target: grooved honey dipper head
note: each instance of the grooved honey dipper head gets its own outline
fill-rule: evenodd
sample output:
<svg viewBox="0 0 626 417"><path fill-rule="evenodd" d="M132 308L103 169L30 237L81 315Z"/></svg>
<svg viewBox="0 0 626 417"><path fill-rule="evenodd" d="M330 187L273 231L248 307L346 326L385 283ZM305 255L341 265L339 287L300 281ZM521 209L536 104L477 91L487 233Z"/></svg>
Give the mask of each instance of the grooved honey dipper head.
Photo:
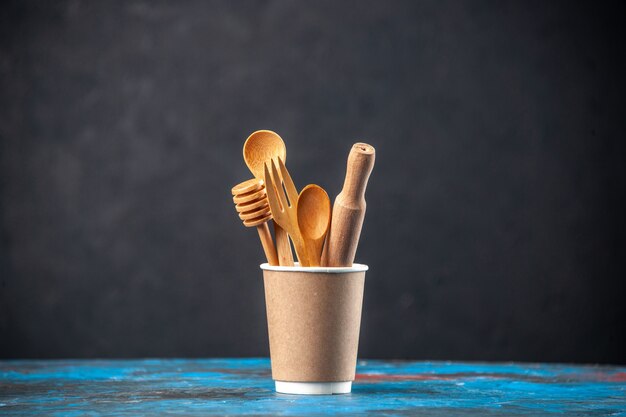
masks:
<svg viewBox="0 0 626 417"><path fill-rule="evenodd" d="M252 227L261 225L272 219L272 217L266 194L265 185L262 179L255 178L243 182L233 187L231 191L236 210L239 214L240 219L243 220L243 224L247 227Z"/></svg>

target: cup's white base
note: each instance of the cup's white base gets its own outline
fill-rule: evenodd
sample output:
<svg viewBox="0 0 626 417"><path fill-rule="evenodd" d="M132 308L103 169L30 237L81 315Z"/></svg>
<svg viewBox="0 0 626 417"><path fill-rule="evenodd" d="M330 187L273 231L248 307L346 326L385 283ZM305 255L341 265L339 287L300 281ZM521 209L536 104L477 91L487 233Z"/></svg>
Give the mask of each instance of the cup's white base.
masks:
<svg viewBox="0 0 626 417"><path fill-rule="evenodd" d="M351 392L352 381L332 382L297 382L275 381L276 392L288 394L320 395L337 394L346 394Z"/></svg>

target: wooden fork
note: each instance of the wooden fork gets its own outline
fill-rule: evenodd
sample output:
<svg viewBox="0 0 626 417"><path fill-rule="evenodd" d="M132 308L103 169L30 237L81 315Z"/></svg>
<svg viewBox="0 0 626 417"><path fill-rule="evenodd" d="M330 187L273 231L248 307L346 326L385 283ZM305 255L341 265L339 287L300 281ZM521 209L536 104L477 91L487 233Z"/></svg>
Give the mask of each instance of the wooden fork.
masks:
<svg viewBox="0 0 626 417"><path fill-rule="evenodd" d="M264 170L267 197L273 218L289 235L292 239L297 256L301 266L310 266L303 238L298 224L297 215L297 210L298 192L281 158L277 156L280 174L273 159L271 161L271 173L267 162L265 163Z"/></svg>

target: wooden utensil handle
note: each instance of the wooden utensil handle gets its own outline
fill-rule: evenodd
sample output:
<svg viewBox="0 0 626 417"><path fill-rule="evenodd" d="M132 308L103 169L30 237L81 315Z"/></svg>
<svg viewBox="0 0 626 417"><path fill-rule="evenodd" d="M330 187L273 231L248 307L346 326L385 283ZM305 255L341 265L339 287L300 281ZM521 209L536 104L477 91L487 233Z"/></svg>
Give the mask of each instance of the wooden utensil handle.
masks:
<svg viewBox="0 0 626 417"><path fill-rule="evenodd" d="M279 265L277 253L275 248L273 244L271 234L267 222L261 225L257 226L257 230L267 259L268 263L273 266Z"/></svg>
<svg viewBox="0 0 626 417"><path fill-rule="evenodd" d="M316 243L315 241L305 239L305 249L307 257L309 264L308 266L315 267L320 266L321 260L320 261L321 251L319 253L317 252Z"/></svg>
<svg viewBox="0 0 626 417"><path fill-rule="evenodd" d="M375 160L375 149L370 145L363 143L355 143L352 148L348 157L346 175L342 192L336 197L333 207L331 225L322 256L322 265L334 267L352 266L355 256L366 210L365 193L369 177L373 168Z"/></svg>
<svg viewBox="0 0 626 417"><path fill-rule="evenodd" d="M276 244L278 255L278 261L280 266L294 266L294 262L293 255L287 232L274 221L274 227Z"/></svg>
<svg viewBox="0 0 626 417"><path fill-rule="evenodd" d="M348 157L347 164L346 174L343 188L340 194L345 204L348 205L354 204L358 205L364 202L365 192L369 178L373 168L375 160L375 149L370 145L363 143L355 143L352 147Z"/></svg>

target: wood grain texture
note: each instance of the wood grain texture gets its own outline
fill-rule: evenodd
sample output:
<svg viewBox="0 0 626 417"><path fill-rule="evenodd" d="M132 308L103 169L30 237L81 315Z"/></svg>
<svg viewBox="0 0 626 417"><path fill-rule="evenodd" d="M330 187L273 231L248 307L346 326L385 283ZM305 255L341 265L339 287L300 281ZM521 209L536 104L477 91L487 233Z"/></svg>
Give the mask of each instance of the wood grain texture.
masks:
<svg viewBox="0 0 626 417"><path fill-rule="evenodd" d="M271 265L279 265L279 261L276 249L273 243L272 238L267 222L265 222L256 227L268 262Z"/></svg>
<svg viewBox="0 0 626 417"><path fill-rule="evenodd" d="M290 242L289 237L286 231L279 225L273 220L278 259L280 266L294 266L294 260Z"/></svg>
<svg viewBox="0 0 626 417"><path fill-rule="evenodd" d="M246 164L255 177L260 179L264 179L264 166L266 162L276 158L281 158L284 162L286 159L286 148L283 140L277 133L269 130L257 130L250 135L244 143L243 150L243 157ZM274 221L274 227L278 259L280 266L293 266L294 262L288 235L281 226Z"/></svg>
<svg viewBox="0 0 626 417"><path fill-rule="evenodd" d="M246 227L256 227L269 265L279 265L278 256L272 240L271 234L267 223L271 218L271 214L263 181L255 178L243 182L235 186L230 190L233 195L233 200L236 204L235 208L239 214L241 220Z"/></svg>
<svg viewBox="0 0 626 417"><path fill-rule="evenodd" d="M256 178L263 178L264 172L264 167L265 163L275 158L280 157L284 162L286 159L286 147L281 137L275 132L268 130L258 130L249 135L244 143L243 150L243 157L246 164Z"/></svg>
<svg viewBox="0 0 626 417"><path fill-rule="evenodd" d="M355 258L366 209L365 192L369 178L375 162L375 149L370 145L363 143L355 143L351 149L348 158L345 180L342 191L336 198L333 206L331 226L322 257L322 265L335 267L342 266L351 266Z"/></svg>
<svg viewBox="0 0 626 417"><path fill-rule="evenodd" d="M299 261L301 266L310 266L308 259L305 245L299 227L297 219L297 208L298 192L281 158L276 158L280 169L277 169L276 164L274 160L265 164L264 173L268 202L274 219L290 236Z"/></svg>
<svg viewBox="0 0 626 417"><path fill-rule="evenodd" d="M329 198L325 190L319 186L314 184L309 184L303 188L298 197L297 208L297 218L300 231L303 237L310 266L320 266L322 250L325 238L330 225L331 213L331 207Z"/></svg>

